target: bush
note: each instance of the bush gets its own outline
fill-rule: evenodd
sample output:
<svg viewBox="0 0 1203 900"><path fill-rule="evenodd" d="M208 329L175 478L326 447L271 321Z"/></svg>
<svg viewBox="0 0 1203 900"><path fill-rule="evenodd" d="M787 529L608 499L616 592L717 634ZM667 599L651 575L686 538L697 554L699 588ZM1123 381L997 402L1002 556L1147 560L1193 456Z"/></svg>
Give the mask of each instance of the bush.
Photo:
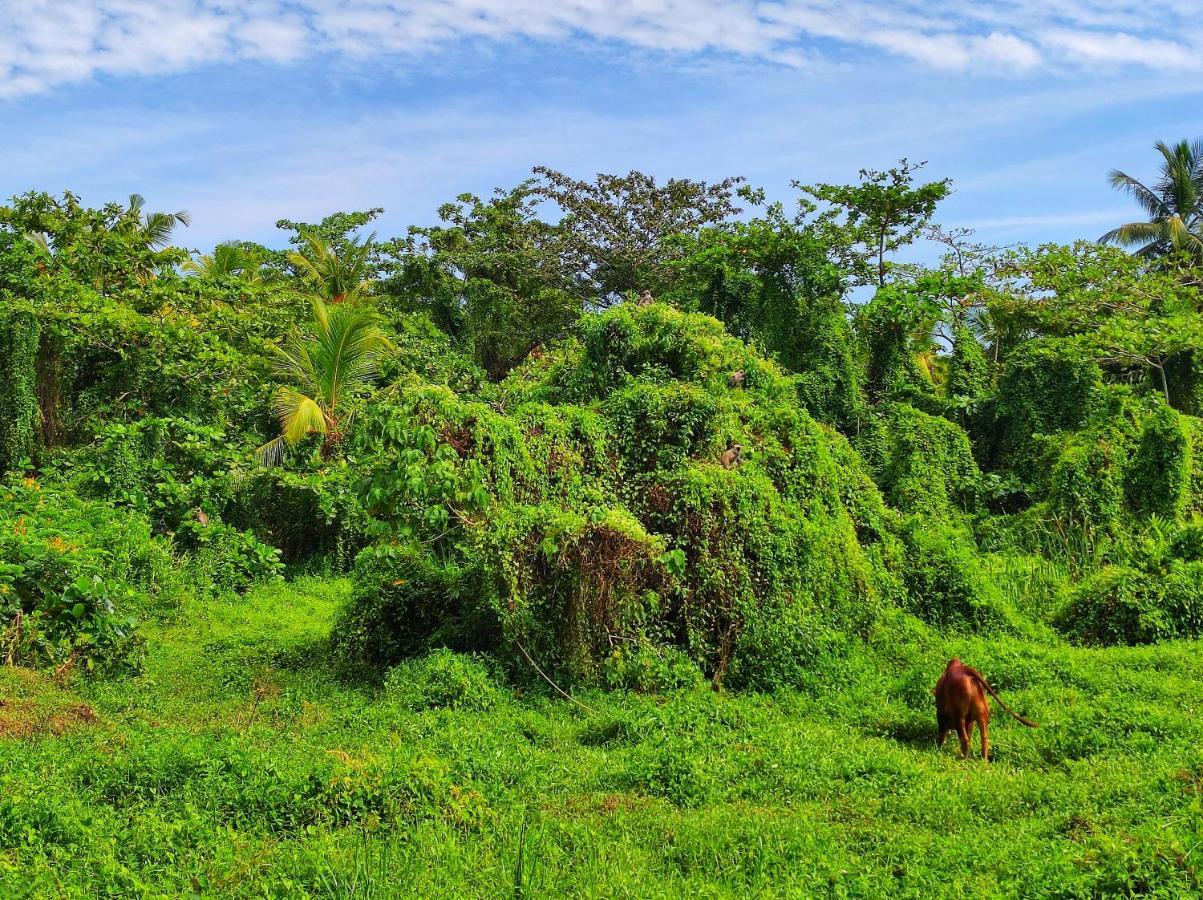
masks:
<svg viewBox="0 0 1203 900"><path fill-rule="evenodd" d="M256 582L281 576L284 568L280 558L280 551L258 540L253 534L216 521L202 521L193 520L183 524L177 535L181 545L192 550L191 570L201 581L219 590L244 592Z"/></svg>
<svg viewBox="0 0 1203 900"><path fill-rule="evenodd" d="M43 490L32 480L0 489L0 656L34 666L47 665L77 667L89 672L139 668L143 646L136 634L134 612L148 592L160 591L173 562L166 544L152 538L145 519L69 495Z"/></svg>
<svg viewBox="0 0 1203 900"><path fill-rule="evenodd" d="M1141 515L1153 515L1172 520L1181 518L1190 504L1193 457L1191 438L1184 418L1172 409L1159 404L1145 421L1138 442L1127 469L1125 488L1130 507Z"/></svg>
<svg viewBox="0 0 1203 900"><path fill-rule="evenodd" d="M701 671L690 657L679 649L671 646L656 645L645 639L636 641L625 647L617 647L605 660L602 666L603 681L608 687L647 693L663 693L700 687L704 682Z"/></svg>
<svg viewBox="0 0 1203 900"><path fill-rule="evenodd" d="M1125 459L1124 446L1112 436L1088 431L1065 437L1048 479L1050 508L1056 517L1067 524L1089 528L1107 529L1115 525L1122 517L1124 510L1123 464Z"/></svg>
<svg viewBox="0 0 1203 900"><path fill-rule="evenodd" d="M459 565L442 563L418 548L384 544L367 548L357 556L354 571L354 591L348 604L339 612L333 631L333 644L338 655L348 662L359 662L383 669L438 647L468 650L496 644L497 625L487 601L481 570L476 564Z"/></svg>
<svg viewBox="0 0 1203 900"><path fill-rule="evenodd" d="M1003 627L1011 622L1011 614L979 559L971 537L967 532L950 526L924 522L912 517L904 527L905 558L904 579L907 591L906 608L928 624L978 630Z"/></svg>
<svg viewBox="0 0 1203 900"><path fill-rule="evenodd" d="M388 698L412 712L442 708L482 712L492 709L505 701L507 693L498 686L487 666L478 657L454 652L448 649L436 649L421 657L405 661L389 671L385 683Z"/></svg>
<svg viewBox="0 0 1203 900"><path fill-rule="evenodd" d="M462 398L441 387L411 384L396 402L374 408L362 420L355 452L368 472L361 492L381 544L359 557L354 597L335 640L367 660L388 663L440 643L462 649L491 645L517 670L531 671L530 661L564 682L604 680L615 647L675 648L717 682L739 670L738 683L777 684L798 680L806 650L795 638L817 629L867 635L878 612L900 595L896 521L848 440L798 407L797 381L725 333L716 320L655 305L625 306L581 319L581 342L569 341L514 371L499 387L495 403ZM976 472L966 450L950 463L958 498ZM945 421L956 451L965 450L963 433ZM416 541L428 550L415 556L403 549ZM759 670L755 658L773 661Z"/></svg>
<svg viewBox="0 0 1203 900"><path fill-rule="evenodd" d="M1008 468L1030 482L1039 480L1041 454L1033 436L1049 435L1081 428L1095 414L1103 400L1102 371L1096 363L1082 359L1049 339L1028 341L1009 356L999 377L991 405L991 424L985 437L986 453L994 467Z"/></svg>
<svg viewBox="0 0 1203 900"><path fill-rule="evenodd" d="M886 415L888 434L885 466L882 475L882 488L891 504L906 513L923 513L946 518L953 510L972 511L977 507L982 487L982 475L974 459L967 434L955 423L941 417L931 415L904 404L888 404Z"/></svg>
<svg viewBox="0 0 1203 900"><path fill-rule="evenodd" d="M32 458L34 454L37 429L41 419L36 392L37 383L36 364L40 343L41 331L37 318L30 312L0 308L0 475Z"/></svg>
<svg viewBox="0 0 1203 900"><path fill-rule="evenodd" d="M1171 638L1203 636L1203 562L1170 562L1166 574L1150 574L1123 566L1109 566L1089 577L1072 595L1069 603L1057 618L1057 626L1075 640L1088 644L1144 644Z"/></svg>
<svg viewBox="0 0 1203 900"><path fill-rule="evenodd" d="M1179 528L1170 539L1169 554L1173 557L1190 562L1198 562L1203 561L1203 521L1197 519Z"/></svg>

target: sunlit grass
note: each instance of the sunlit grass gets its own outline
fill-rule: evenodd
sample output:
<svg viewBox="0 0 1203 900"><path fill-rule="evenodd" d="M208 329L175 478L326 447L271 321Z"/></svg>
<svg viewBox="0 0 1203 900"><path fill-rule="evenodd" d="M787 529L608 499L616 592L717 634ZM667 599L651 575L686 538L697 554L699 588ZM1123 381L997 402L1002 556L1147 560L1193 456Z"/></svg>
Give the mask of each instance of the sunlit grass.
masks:
<svg viewBox="0 0 1203 900"><path fill-rule="evenodd" d="M424 692L382 688L336 672L324 649L331 616L349 588L344 581L306 579L258 587L243 597L195 597L148 629L149 656L144 676L60 690L44 678L0 672L6 693L52 711L84 702L97 720L0 739L0 896L274 896L294 897L522 896L1093 896L1150 893L1173 897L1198 893L1203 854L1203 688L1196 642L1100 651L1004 638L946 638L916 629L880 635L864 654L826 662L821 686L806 694L724 696L705 690L662 696L593 692L579 697L590 709L497 684L500 699L475 709L419 708ZM990 765L935 750L930 688L953 653L983 668L1013 706L1042 724L1036 731L1019 727L996 708L992 737L998 755ZM1029 588L1043 576L1003 560L995 565ZM487 669L464 660L465 677L490 677ZM419 681L428 669L416 664L406 676Z"/></svg>

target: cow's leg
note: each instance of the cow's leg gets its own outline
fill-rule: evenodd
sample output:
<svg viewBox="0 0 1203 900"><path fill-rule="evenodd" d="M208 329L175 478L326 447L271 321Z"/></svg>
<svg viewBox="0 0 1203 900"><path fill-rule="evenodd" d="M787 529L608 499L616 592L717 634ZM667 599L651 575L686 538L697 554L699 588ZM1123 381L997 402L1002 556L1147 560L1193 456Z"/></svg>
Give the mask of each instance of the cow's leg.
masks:
<svg viewBox="0 0 1203 900"><path fill-rule="evenodd" d="M967 758L969 754L969 738L966 720L962 720L957 722L957 730L961 751L962 758Z"/></svg>

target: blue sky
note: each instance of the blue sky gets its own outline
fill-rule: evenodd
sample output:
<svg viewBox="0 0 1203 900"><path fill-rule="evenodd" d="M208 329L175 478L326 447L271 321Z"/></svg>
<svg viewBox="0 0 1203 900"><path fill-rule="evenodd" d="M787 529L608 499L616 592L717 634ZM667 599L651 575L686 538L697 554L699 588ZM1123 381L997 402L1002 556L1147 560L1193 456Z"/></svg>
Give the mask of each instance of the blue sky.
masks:
<svg viewBox="0 0 1203 900"><path fill-rule="evenodd" d="M461 193L514 184L540 163L580 176L632 169L711 180L735 173L789 201L789 181L852 181L861 166L885 167L902 156L928 160L931 175L953 177L956 191L937 216L946 225L977 227L979 240L992 243L1090 238L1137 213L1105 183L1112 166L1146 178L1155 174L1152 141L1203 136L1203 0L1149 0L1138 8L1117 0L898 0L891 2L811 0L212 0L0 0L0 194L71 188L93 204L142 192L153 208L190 210L195 222L177 239L199 249L231 237L281 243L273 222L282 217L312 220L337 209L383 206L380 234L399 234L408 224L433 222L437 205Z"/></svg>

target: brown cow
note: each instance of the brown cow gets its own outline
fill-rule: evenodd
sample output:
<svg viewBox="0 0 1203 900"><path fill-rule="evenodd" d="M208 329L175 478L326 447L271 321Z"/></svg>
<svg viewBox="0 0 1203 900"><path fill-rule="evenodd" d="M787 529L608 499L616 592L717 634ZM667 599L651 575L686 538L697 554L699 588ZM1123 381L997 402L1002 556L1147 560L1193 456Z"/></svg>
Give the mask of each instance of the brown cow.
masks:
<svg viewBox="0 0 1203 900"><path fill-rule="evenodd" d="M956 728L963 758L968 756L975 721L981 728L981 752L984 760L989 760L988 725L990 712L986 695L987 691L1009 713L1019 722L1029 727L1038 727L1035 723L1018 715L1006 705L980 672L962 663L959 658L952 658L934 689L937 713L938 736L937 747L942 747L949 731Z"/></svg>

